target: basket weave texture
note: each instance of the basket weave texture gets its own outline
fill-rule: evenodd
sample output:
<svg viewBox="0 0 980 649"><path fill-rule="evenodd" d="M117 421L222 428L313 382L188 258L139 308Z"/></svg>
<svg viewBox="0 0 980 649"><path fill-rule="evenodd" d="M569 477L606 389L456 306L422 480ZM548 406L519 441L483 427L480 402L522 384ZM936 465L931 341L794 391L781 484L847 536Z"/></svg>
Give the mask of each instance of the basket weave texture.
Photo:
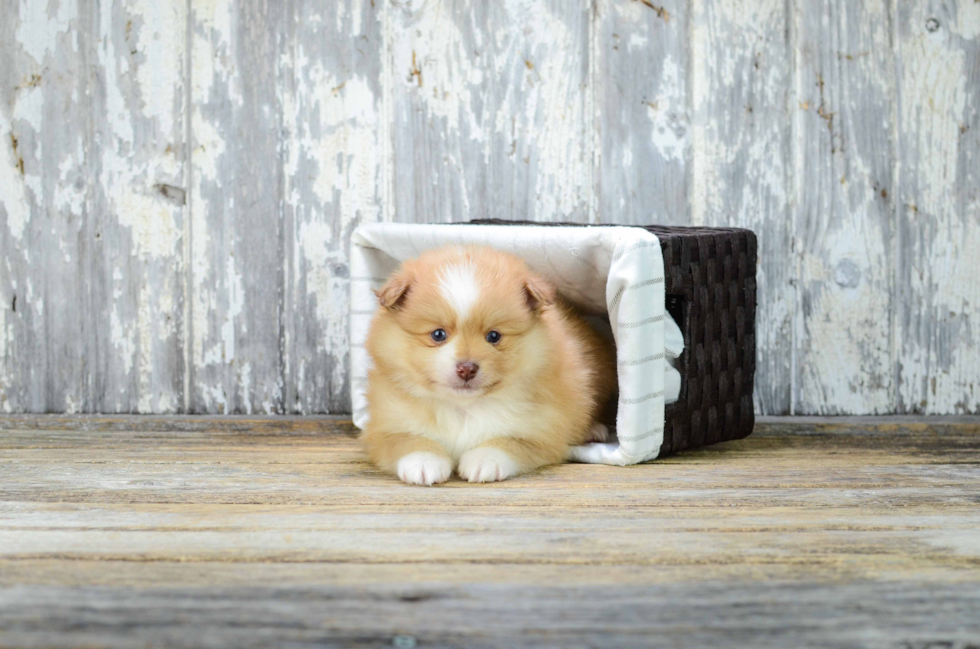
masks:
<svg viewBox="0 0 980 649"><path fill-rule="evenodd" d="M648 225L640 227L656 235L660 241L664 262L666 307L684 334L685 348L675 365L682 376L679 400L666 406L664 438L659 457L685 450L747 437L754 427L753 389L756 360L756 338L755 334L757 239L752 231L744 229ZM574 223L545 223L481 218L470 223L488 225L545 225L590 227Z"/></svg>

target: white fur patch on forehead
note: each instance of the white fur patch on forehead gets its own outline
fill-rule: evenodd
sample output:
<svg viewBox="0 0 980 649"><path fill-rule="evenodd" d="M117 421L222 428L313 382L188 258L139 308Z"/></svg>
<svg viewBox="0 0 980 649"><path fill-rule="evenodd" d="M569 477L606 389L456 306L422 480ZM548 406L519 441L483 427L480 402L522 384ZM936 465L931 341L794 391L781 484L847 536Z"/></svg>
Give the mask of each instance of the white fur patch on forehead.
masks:
<svg viewBox="0 0 980 649"><path fill-rule="evenodd" d="M440 289L444 298L455 311L460 320L465 319L469 311L478 298L480 291L476 276L475 268L469 263L459 263L444 268L440 275Z"/></svg>

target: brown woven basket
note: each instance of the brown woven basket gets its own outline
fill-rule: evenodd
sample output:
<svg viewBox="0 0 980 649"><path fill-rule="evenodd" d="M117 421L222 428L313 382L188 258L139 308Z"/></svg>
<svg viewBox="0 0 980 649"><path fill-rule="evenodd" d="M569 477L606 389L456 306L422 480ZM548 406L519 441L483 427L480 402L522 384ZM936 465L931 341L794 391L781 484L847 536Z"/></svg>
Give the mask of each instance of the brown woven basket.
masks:
<svg viewBox="0 0 980 649"><path fill-rule="evenodd" d="M683 332L685 346L676 366L682 376L679 400L666 406L664 439L659 456L716 443L744 438L751 433L754 425L753 385L756 360L755 332L757 239L753 232L747 229L684 227L649 225L640 227L655 234L660 241L664 260L666 307ZM604 227L570 223L545 223L484 219L470 223L488 225L512 225Z"/></svg>

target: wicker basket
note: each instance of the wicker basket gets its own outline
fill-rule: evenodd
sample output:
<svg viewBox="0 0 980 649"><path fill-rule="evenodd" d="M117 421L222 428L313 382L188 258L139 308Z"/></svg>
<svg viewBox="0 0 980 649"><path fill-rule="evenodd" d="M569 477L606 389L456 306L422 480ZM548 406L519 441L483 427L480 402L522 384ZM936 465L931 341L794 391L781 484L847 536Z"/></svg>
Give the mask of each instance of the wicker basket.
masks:
<svg viewBox="0 0 980 649"><path fill-rule="evenodd" d="M756 357L755 331L757 240L753 232L745 229L684 227L650 225L641 227L657 236L662 248L665 277L666 308L684 333L685 348L676 365L682 376L679 400L666 406L664 438L660 456L702 446L743 438L751 434L754 424L753 388ZM470 222L485 225L541 225L598 227L571 223L540 223L487 219Z"/></svg>

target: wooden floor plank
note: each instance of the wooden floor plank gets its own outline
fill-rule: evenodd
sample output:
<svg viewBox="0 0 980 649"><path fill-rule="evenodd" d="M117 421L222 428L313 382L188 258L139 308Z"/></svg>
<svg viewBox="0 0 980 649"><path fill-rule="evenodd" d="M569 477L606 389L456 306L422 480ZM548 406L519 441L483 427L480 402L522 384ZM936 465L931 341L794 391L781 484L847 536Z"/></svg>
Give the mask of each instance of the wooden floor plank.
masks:
<svg viewBox="0 0 980 649"><path fill-rule="evenodd" d="M752 437L630 468L564 464L497 485L471 485L455 480L436 488L408 487L365 464L349 421L333 418L53 417L0 417L0 646L199 646L336 645L383 646L415 640L421 646L839 646L924 647L936 642L963 649L980 643L980 418L764 419Z"/></svg>

